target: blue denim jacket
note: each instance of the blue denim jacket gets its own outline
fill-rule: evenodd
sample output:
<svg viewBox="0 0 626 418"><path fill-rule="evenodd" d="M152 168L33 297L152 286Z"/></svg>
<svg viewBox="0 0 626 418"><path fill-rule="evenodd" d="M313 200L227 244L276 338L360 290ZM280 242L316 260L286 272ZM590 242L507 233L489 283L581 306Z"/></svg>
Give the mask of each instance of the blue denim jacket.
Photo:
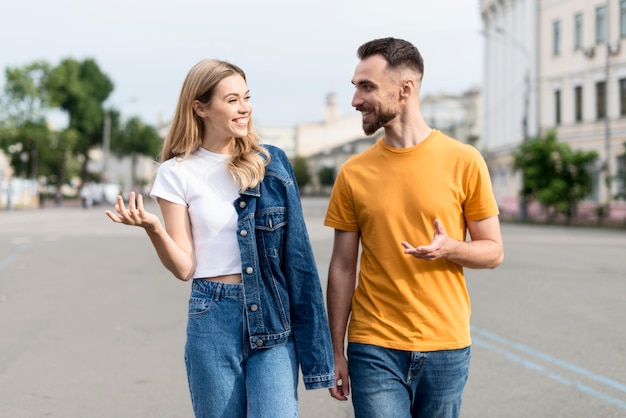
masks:
<svg viewBox="0 0 626 418"><path fill-rule="evenodd" d="M276 147L265 145L271 156L263 181L255 187L240 193L240 197L234 202L238 215L238 241L241 254L245 304L245 313L249 331L248 342L252 349L261 349L284 344L290 336L294 335L297 354L306 390L334 386L334 364L332 346L321 285L302 211L299 192L292 168L284 152Z"/></svg>

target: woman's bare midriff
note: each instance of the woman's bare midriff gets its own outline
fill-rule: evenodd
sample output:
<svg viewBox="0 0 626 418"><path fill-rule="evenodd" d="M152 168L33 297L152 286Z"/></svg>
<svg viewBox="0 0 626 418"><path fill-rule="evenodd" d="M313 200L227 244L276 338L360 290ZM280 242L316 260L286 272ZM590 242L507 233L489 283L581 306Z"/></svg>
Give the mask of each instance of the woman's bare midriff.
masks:
<svg viewBox="0 0 626 418"><path fill-rule="evenodd" d="M208 280L221 283L230 284L237 284L242 283L242 278L241 274L228 274L230 275L225 275L203 278L201 279L206 280Z"/></svg>

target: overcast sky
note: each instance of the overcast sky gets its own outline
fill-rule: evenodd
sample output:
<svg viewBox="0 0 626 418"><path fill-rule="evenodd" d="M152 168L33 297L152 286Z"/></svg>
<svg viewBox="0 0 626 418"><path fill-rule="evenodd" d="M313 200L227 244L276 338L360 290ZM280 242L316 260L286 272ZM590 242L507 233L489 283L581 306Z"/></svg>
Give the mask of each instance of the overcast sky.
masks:
<svg viewBox="0 0 626 418"><path fill-rule="evenodd" d="M327 93L334 93L344 113L353 112L350 103L353 91L350 81L357 61L356 48L370 39L391 36L405 39L416 45L424 57L426 70L421 95L440 92L459 93L481 84L483 60L479 0L219 0L103 0L14 0L5 2L0 13L0 85L4 84L4 68L22 66L42 58L56 66L62 58L95 59L102 71L112 79L115 89L107 103L121 110L123 117L139 116L148 123L156 124L159 119L169 120L174 110L182 82L189 69L202 58L217 58L231 61L243 68L247 76L254 108L253 119L257 126L290 126L300 123L321 121Z"/></svg>

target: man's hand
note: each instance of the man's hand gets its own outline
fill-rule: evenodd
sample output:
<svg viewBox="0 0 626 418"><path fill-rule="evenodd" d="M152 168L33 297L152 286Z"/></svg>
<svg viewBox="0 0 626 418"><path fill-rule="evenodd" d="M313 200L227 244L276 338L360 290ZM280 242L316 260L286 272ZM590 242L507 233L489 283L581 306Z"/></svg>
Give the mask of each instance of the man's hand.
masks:
<svg viewBox="0 0 626 418"><path fill-rule="evenodd" d="M404 254L411 255L416 258L430 261L445 258L454 251L459 242L449 237L445 229L440 221L437 218L434 222L434 234L432 242L429 245L414 247L404 240L401 244L405 249Z"/></svg>
<svg viewBox="0 0 626 418"><path fill-rule="evenodd" d="M350 394L350 383L348 369L347 359L343 355L335 358L335 386L329 389L330 394L332 397L341 401L345 401L349 398L346 397Z"/></svg>

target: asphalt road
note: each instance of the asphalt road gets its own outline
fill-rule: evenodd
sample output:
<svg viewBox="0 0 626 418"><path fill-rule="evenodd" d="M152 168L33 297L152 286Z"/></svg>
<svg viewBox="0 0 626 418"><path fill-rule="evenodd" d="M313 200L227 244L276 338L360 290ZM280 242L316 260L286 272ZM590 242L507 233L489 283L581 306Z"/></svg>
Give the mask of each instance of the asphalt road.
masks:
<svg viewBox="0 0 626 418"><path fill-rule="evenodd" d="M111 223L100 206L89 210L73 207L26 211L0 212L0 418L192 417L183 360L183 349L189 284L176 281L161 266L143 230ZM467 277L473 308L473 341L471 371L464 398L462 418L581 417L626 418L626 230L507 225L503 225L506 260L497 270L467 270ZM303 199L308 225L324 288L332 243L332 230L321 225L327 201L317 198ZM301 418L352 418L351 404L331 399L326 390L306 391L300 390Z"/></svg>

